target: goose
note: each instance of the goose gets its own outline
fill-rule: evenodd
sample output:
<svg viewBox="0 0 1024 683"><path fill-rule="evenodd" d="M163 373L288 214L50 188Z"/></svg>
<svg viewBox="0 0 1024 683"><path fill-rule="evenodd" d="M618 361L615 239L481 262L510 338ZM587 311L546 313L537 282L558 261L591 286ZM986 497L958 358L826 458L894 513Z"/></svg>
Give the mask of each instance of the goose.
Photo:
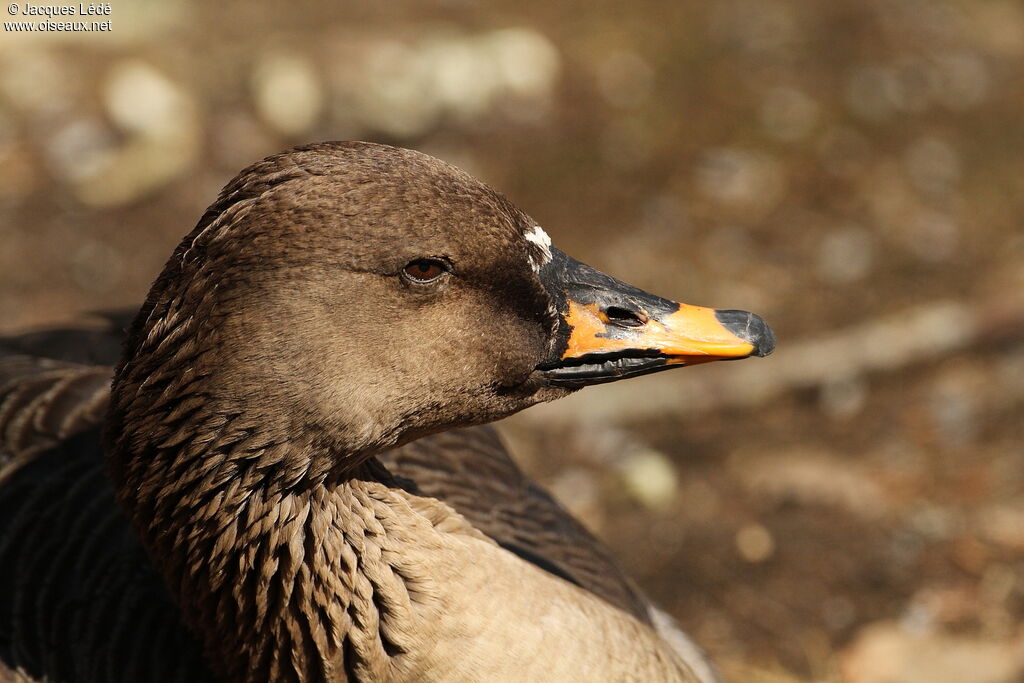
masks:
<svg viewBox="0 0 1024 683"><path fill-rule="evenodd" d="M119 362L109 368L121 325L113 317L105 329L22 336L0 345L0 679L63 681L499 681L714 681L715 671L692 642L622 572L611 553L546 492L517 468L489 422L592 385L715 360L765 356L774 348L773 332L756 314L678 304L625 284L565 255L533 220L499 193L444 162L417 152L373 143L331 142L299 147L258 162L236 175L175 250L127 331Z"/></svg>

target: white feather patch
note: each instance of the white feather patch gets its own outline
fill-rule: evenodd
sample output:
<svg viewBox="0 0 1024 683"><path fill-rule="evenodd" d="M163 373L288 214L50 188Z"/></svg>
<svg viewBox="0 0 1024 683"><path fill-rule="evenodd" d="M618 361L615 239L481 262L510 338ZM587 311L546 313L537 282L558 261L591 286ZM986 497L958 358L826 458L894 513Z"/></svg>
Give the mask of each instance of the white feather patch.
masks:
<svg viewBox="0 0 1024 683"><path fill-rule="evenodd" d="M540 263L531 258L535 270L538 270L551 260L551 239L543 229L539 226L534 226L533 229L525 234L525 238L530 242L540 248L542 254Z"/></svg>

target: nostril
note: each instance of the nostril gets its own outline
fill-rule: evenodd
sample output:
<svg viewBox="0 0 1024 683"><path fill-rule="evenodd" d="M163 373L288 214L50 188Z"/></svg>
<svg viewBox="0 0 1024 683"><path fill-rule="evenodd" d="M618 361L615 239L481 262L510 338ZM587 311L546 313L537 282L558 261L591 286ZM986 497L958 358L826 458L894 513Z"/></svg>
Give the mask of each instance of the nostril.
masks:
<svg viewBox="0 0 1024 683"><path fill-rule="evenodd" d="M622 307L614 306L609 306L604 311L605 316L608 323L626 327L639 327L645 325L649 320L646 315L632 311Z"/></svg>

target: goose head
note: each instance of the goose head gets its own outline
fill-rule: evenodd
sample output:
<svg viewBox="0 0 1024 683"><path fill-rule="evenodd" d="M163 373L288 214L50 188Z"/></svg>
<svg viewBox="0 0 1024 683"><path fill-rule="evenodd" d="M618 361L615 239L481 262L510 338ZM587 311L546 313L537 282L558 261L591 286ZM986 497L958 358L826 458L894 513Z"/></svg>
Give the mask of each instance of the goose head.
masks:
<svg viewBox="0 0 1024 683"><path fill-rule="evenodd" d="M300 432L332 453L370 454L446 428L490 421L590 385L707 361L768 354L775 342L763 319L743 311L720 311L681 304L639 290L578 262L557 249L536 222L501 195L453 166L416 152L368 143L323 143L272 156L242 171L225 189L167 263L134 324L114 382L109 436L121 453L174 448L185 440L252 439L255 430L267 444ZM304 465L303 473L326 472L333 464Z"/></svg>

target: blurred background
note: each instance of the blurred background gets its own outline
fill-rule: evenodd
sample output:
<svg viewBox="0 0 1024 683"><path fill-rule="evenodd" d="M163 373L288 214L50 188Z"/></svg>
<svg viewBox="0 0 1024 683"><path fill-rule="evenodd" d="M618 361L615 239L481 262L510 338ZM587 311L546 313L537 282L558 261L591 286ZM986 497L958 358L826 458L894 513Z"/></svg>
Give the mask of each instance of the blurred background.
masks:
<svg viewBox="0 0 1024 683"><path fill-rule="evenodd" d="M173 248L227 181L246 164L295 144L328 139L366 139L412 147L456 163L506 193L574 256L643 288L691 303L756 311L773 323L780 351L770 358L698 367L595 389L507 420L502 428L522 463L614 548L631 574L708 649L731 681L1024 682L1024 46L1024 2L1017 0L748 0L555 3L536 0L304 3L111 0L110 33L4 33L0 38L0 334L66 322L93 310L137 306Z"/></svg>

